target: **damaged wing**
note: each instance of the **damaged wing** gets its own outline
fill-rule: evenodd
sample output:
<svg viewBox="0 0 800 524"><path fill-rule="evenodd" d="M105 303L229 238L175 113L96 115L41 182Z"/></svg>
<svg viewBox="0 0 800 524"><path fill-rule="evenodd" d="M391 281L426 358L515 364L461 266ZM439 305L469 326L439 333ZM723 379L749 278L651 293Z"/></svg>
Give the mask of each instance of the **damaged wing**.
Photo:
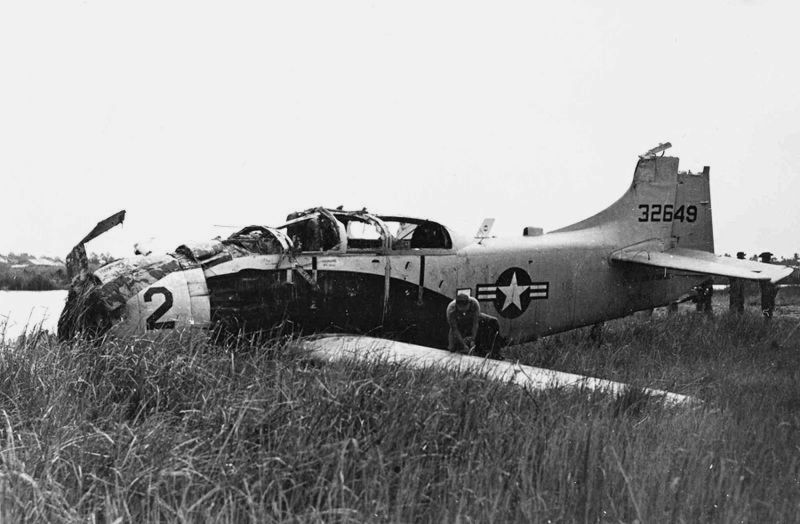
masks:
<svg viewBox="0 0 800 524"><path fill-rule="evenodd" d="M462 355L443 350L407 343L384 339L361 336L331 335L308 339L301 339L298 343L312 358L325 361L357 360L362 361L383 361L400 364L413 368L434 368L459 372L475 372L489 379L512 384L531 390L562 389L573 390L598 391L619 395L629 388L628 384L524 365L515 362L501 361L466 355ZM643 390L646 394L662 398L667 405L696 405L700 402L694 397L648 388Z"/></svg>
<svg viewBox="0 0 800 524"><path fill-rule="evenodd" d="M784 266L736 259L718 256L712 253L697 250L681 248L673 248L662 251L650 248L634 246L617 251L611 254L611 259L620 262L625 262L688 272L754 280L776 282L788 276L793 272L792 268Z"/></svg>

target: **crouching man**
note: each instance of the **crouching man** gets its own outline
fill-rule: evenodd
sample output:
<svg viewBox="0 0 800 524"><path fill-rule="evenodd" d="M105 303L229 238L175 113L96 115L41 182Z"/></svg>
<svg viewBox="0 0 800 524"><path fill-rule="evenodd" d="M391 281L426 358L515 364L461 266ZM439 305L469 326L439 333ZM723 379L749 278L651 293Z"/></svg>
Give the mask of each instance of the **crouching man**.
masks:
<svg viewBox="0 0 800 524"><path fill-rule="evenodd" d="M480 312L480 305L476 299L465 294L458 294L454 300L448 305L446 315L449 328L448 343L448 351L460 353L475 354L479 356L487 356L491 358L500 358L498 349L502 342L499 332L499 324L496 318Z"/></svg>

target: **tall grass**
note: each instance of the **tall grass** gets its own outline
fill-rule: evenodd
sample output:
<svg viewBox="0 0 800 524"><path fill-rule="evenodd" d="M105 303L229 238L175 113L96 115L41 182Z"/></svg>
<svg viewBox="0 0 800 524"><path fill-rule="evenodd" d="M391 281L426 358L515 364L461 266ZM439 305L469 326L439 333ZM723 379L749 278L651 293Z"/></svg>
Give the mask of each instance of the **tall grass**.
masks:
<svg viewBox="0 0 800 524"><path fill-rule="evenodd" d="M741 317L683 315L621 320L607 325L603 343L596 347L579 330L506 351L506 355L533 364L669 389L703 398L701 409L667 408L634 392L620 399L584 392L551 391L532 393L472 375L430 370L412 370L382 362L321 364L308 360L287 340L245 341L221 348L196 339L148 342L58 343L48 334L35 334L0 353L0 520L5 521L78 522L234 522L511 522L763 522L794 521L800 509L800 439L800 332L787 337L797 321L778 318L768 325L752 311Z"/></svg>

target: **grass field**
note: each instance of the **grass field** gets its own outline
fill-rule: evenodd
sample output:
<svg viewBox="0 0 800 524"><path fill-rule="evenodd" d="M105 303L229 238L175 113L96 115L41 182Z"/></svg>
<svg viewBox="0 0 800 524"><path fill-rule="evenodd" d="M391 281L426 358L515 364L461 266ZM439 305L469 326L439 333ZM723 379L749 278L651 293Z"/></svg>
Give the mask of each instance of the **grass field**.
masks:
<svg viewBox="0 0 800 524"><path fill-rule="evenodd" d="M245 343L225 349L190 339L158 343L59 344L45 334L33 335L0 353L0 520L6 522L633 522L796 522L800 513L800 333L800 292L788 290L779 293L777 318L767 324L750 300L744 316L727 315L726 295L717 293L715 317L693 313L686 304L678 315L635 316L607 323L601 345L589 344L585 328L505 351L508 359L693 395L704 401L699 408L666 408L632 389L620 399L582 392L529 392L469 375L430 370L412 371L387 363L322 365L306 359L285 343Z"/></svg>

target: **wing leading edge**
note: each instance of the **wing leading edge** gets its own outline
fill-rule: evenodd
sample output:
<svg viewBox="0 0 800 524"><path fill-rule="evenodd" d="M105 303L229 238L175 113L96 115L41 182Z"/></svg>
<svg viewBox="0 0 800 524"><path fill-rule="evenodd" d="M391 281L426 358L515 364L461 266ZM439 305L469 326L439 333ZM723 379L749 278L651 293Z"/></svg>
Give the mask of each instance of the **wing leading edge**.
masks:
<svg viewBox="0 0 800 524"><path fill-rule="evenodd" d="M763 281L767 280L774 283L790 275L794 271L790 267L722 257L708 252L682 248L673 248L662 251L637 247L629 247L610 254L613 261L634 263L643 265L687 272Z"/></svg>

